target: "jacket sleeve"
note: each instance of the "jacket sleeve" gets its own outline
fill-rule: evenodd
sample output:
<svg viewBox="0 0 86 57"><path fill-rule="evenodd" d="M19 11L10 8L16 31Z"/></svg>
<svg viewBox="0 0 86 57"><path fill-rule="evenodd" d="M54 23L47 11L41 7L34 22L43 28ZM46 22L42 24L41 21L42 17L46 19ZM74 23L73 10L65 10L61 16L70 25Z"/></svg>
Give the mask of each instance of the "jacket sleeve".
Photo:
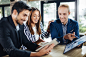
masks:
<svg viewBox="0 0 86 57"><path fill-rule="evenodd" d="M42 31L41 37L45 37L48 38L49 36L51 34L46 31L45 33L44 28L42 22L40 23L41 33Z"/></svg>
<svg viewBox="0 0 86 57"><path fill-rule="evenodd" d="M79 27L78 22L76 22L75 29L75 36L76 34L79 38Z"/></svg>
<svg viewBox="0 0 86 57"><path fill-rule="evenodd" d="M3 48L3 51L7 53L10 57L30 57L31 52L29 51L21 50L17 49L13 43L11 37L10 39L10 34L11 34L9 29L4 25L1 23L0 24L0 43ZM3 23L4 23L4 22L3 21Z"/></svg>
<svg viewBox="0 0 86 57"><path fill-rule="evenodd" d="M53 39L56 38L58 39L56 40L61 42L59 43L63 42L63 36L60 36L59 34L59 30L56 28L54 23L52 22L50 25L51 38Z"/></svg>
<svg viewBox="0 0 86 57"><path fill-rule="evenodd" d="M22 40L24 46L28 47L26 48L31 50L34 51L35 51L39 45L38 45L34 43L33 43L27 39L27 38L23 33L23 40L22 38L23 42Z"/></svg>
<svg viewBox="0 0 86 57"><path fill-rule="evenodd" d="M79 27L78 22L76 22L74 28L75 35L78 36L79 39ZM74 40L78 39L76 38L72 39Z"/></svg>

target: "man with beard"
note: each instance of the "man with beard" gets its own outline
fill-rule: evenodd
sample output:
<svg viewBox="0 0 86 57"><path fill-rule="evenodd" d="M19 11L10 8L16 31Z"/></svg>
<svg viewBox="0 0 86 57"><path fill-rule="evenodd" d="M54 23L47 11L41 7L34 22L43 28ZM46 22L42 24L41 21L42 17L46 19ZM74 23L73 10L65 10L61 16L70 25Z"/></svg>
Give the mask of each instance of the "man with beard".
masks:
<svg viewBox="0 0 86 57"><path fill-rule="evenodd" d="M26 21L27 17L28 18L30 11L31 10L29 6L27 6L24 2L20 1L19 1L15 3L12 8L12 12L10 16L3 18L0 20L0 57L2 56L9 55L11 57L25 57L36 56L34 57L39 56L41 56L45 54L48 54L54 46L54 44L51 44L49 47L48 45L44 47L44 48L37 52L33 52L24 50L20 50L20 48L22 44L28 48L29 49L33 51L40 46L38 46L38 45L33 43L29 41L28 40L24 34L24 27L23 22Z"/></svg>

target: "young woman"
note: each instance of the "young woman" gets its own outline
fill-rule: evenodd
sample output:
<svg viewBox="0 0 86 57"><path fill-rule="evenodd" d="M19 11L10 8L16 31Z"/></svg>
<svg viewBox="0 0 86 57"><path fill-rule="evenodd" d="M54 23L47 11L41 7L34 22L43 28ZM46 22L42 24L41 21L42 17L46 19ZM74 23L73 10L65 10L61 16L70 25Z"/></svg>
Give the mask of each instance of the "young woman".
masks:
<svg viewBox="0 0 86 57"><path fill-rule="evenodd" d="M30 15L28 19L24 28L24 32L29 41L32 41L33 43L37 43L37 44L41 42L45 42L44 41L41 37L48 37L50 32L49 31L47 28L47 32L44 32L44 30L43 26L41 22L41 16L40 12L37 8L33 8L32 6L32 9L30 13Z"/></svg>

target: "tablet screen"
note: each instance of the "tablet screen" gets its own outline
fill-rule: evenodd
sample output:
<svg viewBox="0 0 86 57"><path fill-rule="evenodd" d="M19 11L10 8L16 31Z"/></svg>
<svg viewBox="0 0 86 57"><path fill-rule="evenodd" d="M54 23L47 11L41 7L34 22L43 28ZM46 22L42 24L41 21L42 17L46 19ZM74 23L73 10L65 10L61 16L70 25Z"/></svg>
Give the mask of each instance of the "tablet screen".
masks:
<svg viewBox="0 0 86 57"><path fill-rule="evenodd" d="M72 49L85 42L86 42L86 36L83 36L78 39L66 45L65 49L63 53L64 54Z"/></svg>

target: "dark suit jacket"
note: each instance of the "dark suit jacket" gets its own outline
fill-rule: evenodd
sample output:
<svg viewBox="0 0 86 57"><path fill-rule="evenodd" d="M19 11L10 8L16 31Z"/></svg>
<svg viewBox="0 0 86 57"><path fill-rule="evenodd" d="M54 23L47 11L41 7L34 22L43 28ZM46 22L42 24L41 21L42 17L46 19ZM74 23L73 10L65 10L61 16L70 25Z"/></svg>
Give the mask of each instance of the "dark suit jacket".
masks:
<svg viewBox="0 0 86 57"><path fill-rule="evenodd" d="M28 48L29 49L33 51L39 46L29 41L28 40L24 34L24 25L19 25L20 29L21 30L17 31L15 25L14 24L11 16L5 18L4 18L3 17L0 21L0 56L7 55L7 54L11 57L30 57L30 55L31 51L19 50L19 48L20 48L22 44Z"/></svg>
<svg viewBox="0 0 86 57"><path fill-rule="evenodd" d="M59 42L63 44L63 31L62 24L60 20L61 19L58 19L56 20L50 24L50 30L52 39L57 38L57 41L61 41ZM73 19L68 19L67 29L67 33L66 31L67 35L68 33L72 33L75 32L75 35L79 37L79 27L77 21L71 20ZM72 41L66 40L68 43ZM74 40L75 40L75 39L74 38Z"/></svg>

